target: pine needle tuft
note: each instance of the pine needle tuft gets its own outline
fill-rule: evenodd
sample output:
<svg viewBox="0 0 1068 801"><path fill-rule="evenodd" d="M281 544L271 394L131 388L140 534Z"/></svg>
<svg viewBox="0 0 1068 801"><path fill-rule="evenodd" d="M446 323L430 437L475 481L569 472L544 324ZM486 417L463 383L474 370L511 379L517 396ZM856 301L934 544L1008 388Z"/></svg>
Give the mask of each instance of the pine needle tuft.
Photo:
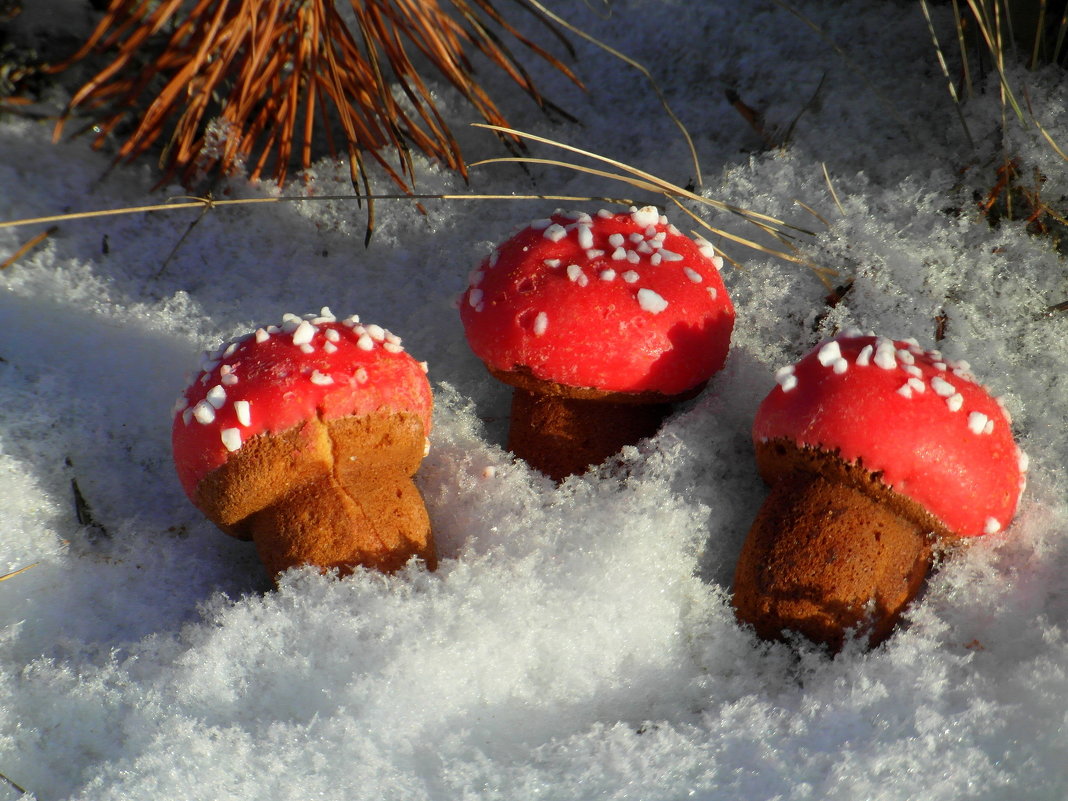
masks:
<svg viewBox="0 0 1068 801"><path fill-rule="evenodd" d="M354 189L370 195L366 158L378 164L402 191L412 190L415 176L409 148L414 147L465 176L466 163L417 64L427 64L461 93L487 123L506 124L501 110L476 79L469 55L475 50L504 72L543 109L556 109L540 92L506 42L509 37L581 85L565 64L510 25L488 0L352 0L344 10L332 0L198 0L190 5L179 0L111 0L102 19L82 48L68 60L51 68L55 73L98 52L112 54L112 60L74 94L53 135L58 139L74 113L89 115L96 148L115 136L119 141L115 162L130 161L158 148L163 176L191 188L213 175L246 172L252 181L267 176L282 184L296 164L305 170L323 150L333 157L348 156ZM537 9L522 0L519 4L538 15Z"/></svg>

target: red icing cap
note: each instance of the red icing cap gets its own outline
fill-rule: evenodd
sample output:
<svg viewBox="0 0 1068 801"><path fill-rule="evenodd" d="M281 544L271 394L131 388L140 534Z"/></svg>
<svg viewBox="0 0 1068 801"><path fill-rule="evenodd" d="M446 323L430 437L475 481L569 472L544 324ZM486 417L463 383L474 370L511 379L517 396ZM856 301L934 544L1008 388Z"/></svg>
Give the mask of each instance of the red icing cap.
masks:
<svg viewBox="0 0 1068 801"><path fill-rule="evenodd" d="M925 351L913 341L897 341L877 336L842 336L822 343L796 363L777 372L778 386L763 400L753 424L754 441L788 438L800 444L837 452L846 462L860 461L867 470L880 473L882 482L924 507L960 536L977 536L1006 527L1013 518L1024 483L1026 457L1014 442L1008 413L971 375L967 363L946 361L937 351Z"/></svg>
<svg viewBox="0 0 1068 801"><path fill-rule="evenodd" d="M361 324L356 316L339 321L325 307L319 315L285 315L282 325L264 327L204 355L201 372L178 399L172 430L174 459L182 486L191 499L201 478L222 464L249 439L264 433L280 433L320 414L324 420L367 414L380 409L415 412L422 418L425 431L430 432L432 397L425 366L404 351L399 338L379 326Z"/></svg>
<svg viewBox="0 0 1068 801"><path fill-rule="evenodd" d="M505 371L526 366L536 378L572 386L624 392L656 391L670 396L698 386L724 365L734 321L734 310L719 273L722 262L709 243L684 236L651 206L624 213L554 213L551 218L535 221L498 247L472 275L460 303L460 313L471 348L488 366Z"/></svg>

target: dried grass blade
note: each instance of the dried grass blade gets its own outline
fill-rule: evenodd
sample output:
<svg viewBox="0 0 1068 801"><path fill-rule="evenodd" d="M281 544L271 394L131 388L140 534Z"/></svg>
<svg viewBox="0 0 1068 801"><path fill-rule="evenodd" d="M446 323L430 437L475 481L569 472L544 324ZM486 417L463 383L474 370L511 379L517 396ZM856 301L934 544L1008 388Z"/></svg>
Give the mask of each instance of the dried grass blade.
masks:
<svg viewBox="0 0 1068 801"><path fill-rule="evenodd" d="M955 85L951 77L937 33L934 26L927 0L920 0L922 11L929 31L939 64L945 78L958 117L970 146L974 149L975 143L963 113Z"/></svg>
<svg viewBox="0 0 1068 801"><path fill-rule="evenodd" d="M833 185L825 162L821 162L822 171L827 186L832 198L841 214L845 215L846 213L844 208Z"/></svg>
<svg viewBox="0 0 1068 801"><path fill-rule="evenodd" d="M791 229L807 235L813 235L813 232L797 227L771 216L741 208L712 198L703 197L649 173L605 156L547 138L505 127L473 122L472 126L508 133L515 136L549 145L608 164L631 174L656 187L658 193L684 197L695 202L735 214L747 219L761 221L775 227ZM574 169L575 165L565 162L555 162L559 165ZM488 163L495 160L488 160L480 163Z"/></svg>
<svg viewBox="0 0 1068 801"><path fill-rule="evenodd" d="M963 84L969 98L972 94L972 83L970 69L970 60L968 56L968 49L965 40L965 24L960 12L959 4L958 0L952 0L951 4L953 12L961 61Z"/></svg>
<svg viewBox="0 0 1068 801"><path fill-rule="evenodd" d="M695 146L688 130L672 109L666 98L649 70L643 65L604 43L550 11L537 0L524 0L530 5L534 7L547 18L598 47L632 67L645 76L653 89L665 111L679 129L690 151L696 186L703 186L703 181Z"/></svg>
<svg viewBox="0 0 1068 801"><path fill-rule="evenodd" d="M1025 101L1027 105L1028 112L1034 124L1050 146L1063 160L1068 161L1068 154L1060 147L1047 130L1038 120L1033 111L1029 94L1025 88L1024 93Z"/></svg>
<svg viewBox="0 0 1068 801"><path fill-rule="evenodd" d="M0 582L10 579L23 573L38 565L40 562L35 562L16 570L0 576ZM5 776L3 778L20 790L17 785Z"/></svg>
<svg viewBox="0 0 1068 801"><path fill-rule="evenodd" d="M0 271L4 270L11 266L50 236L58 229L58 226L54 225L35 235L28 240L21 246L10 256L2 262L0 262Z"/></svg>
<svg viewBox="0 0 1068 801"><path fill-rule="evenodd" d="M989 20L984 10L979 6L975 0L966 0L977 22L977 25L991 55L995 69L999 77L1003 101L1003 106L1006 100L1020 121L1024 121L1025 117L1012 91L1004 70L1004 50L1001 42L1000 25L992 34ZM995 4L995 13L997 8Z"/></svg>

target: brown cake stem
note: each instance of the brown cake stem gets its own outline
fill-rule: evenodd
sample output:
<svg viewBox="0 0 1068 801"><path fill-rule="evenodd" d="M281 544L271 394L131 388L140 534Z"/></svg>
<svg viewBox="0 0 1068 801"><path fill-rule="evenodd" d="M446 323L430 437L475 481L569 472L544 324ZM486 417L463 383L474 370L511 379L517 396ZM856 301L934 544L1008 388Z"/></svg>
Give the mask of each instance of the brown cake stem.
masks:
<svg viewBox="0 0 1068 801"><path fill-rule="evenodd" d="M508 449L537 469L559 482L570 475L584 473L589 466L599 464L628 444L633 444L656 433L671 407L666 403L637 404L567 397L515 388L513 393Z"/></svg>
<svg viewBox="0 0 1068 801"><path fill-rule="evenodd" d="M752 625L761 638L780 640L787 631L797 632L838 652L850 631L867 635L872 646L888 637L905 607L919 592L932 564L932 529L898 507L852 483L806 471L794 471L778 479L750 529L736 569L733 601L739 621Z"/></svg>
<svg viewBox="0 0 1068 801"><path fill-rule="evenodd" d="M373 481L340 483L334 474L306 485L250 518L249 528L261 560L271 574L276 575L294 566L312 564L324 569L337 568L344 575L358 565L389 572L401 569L413 555L422 558L430 569L434 569L436 562L429 520L419 492L409 476L401 473L388 474L378 473Z"/></svg>
<svg viewBox="0 0 1068 801"><path fill-rule="evenodd" d="M624 447L656 434L664 420L671 412L674 404L694 397L704 389L705 382L674 396L652 391L629 393L570 386L535 378L525 367L507 371L488 368L492 375L513 387L508 449L536 469L559 482L571 475L584 473L590 466L600 464Z"/></svg>

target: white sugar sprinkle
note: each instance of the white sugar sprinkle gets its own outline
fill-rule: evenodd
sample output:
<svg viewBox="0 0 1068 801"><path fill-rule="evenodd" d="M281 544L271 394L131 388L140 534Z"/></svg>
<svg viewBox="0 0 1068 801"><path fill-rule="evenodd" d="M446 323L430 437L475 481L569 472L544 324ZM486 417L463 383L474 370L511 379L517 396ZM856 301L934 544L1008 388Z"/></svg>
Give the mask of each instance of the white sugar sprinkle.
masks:
<svg viewBox="0 0 1068 801"><path fill-rule="evenodd" d="M586 251L586 257L591 261L601 257L605 255L605 251L598 249L591 249Z"/></svg>
<svg viewBox="0 0 1068 801"><path fill-rule="evenodd" d="M660 252L654 252L650 257L650 262L653 266L657 266L661 263L662 259Z"/></svg>
<svg viewBox="0 0 1068 801"><path fill-rule="evenodd" d="M551 269L559 267L561 263L561 259L543 259L543 264Z"/></svg>
<svg viewBox="0 0 1068 801"><path fill-rule="evenodd" d="M788 392L797 386L798 380L795 374L795 370L794 365L788 365L781 368L776 372L775 377L776 381L782 389L783 392Z"/></svg>
<svg viewBox="0 0 1068 801"><path fill-rule="evenodd" d="M585 250L592 248L594 244L592 230L590 226L585 224L580 224L577 229L579 246Z"/></svg>
<svg viewBox="0 0 1068 801"><path fill-rule="evenodd" d="M237 428L226 428L221 431L221 439L224 446L230 452L234 452L240 449L242 443L240 430Z"/></svg>
<svg viewBox="0 0 1068 801"><path fill-rule="evenodd" d="M833 340L824 344L818 352L817 356L819 363L825 367L830 366L835 362L842 357L839 343Z"/></svg>
<svg viewBox="0 0 1068 801"><path fill-rule="evenodd" d="M570 264L567 268L566 272L569 280L581 286L586 286L588 283L588 279L578 264Z"/></svg>
<svg viewBox="0 0 1068 801"><path fill-rule="evenodd" d="M644 242L644 238L643 234L635 232L630 234L628 238L631 242L636 244Z"/></svg>
<svg viewBox="0 0 1068 801"><path fill-rule="evenodd" d="M317 370L313 370L310 377L311 383L321 386L326 386L334 383L333 377L327 374L322 373Z"/></svg>
<svg viewBox="0 0 1068 801"><path fill-rule="evenodd" d="M958 411L962 408L964 397L959 393L955 393L946 399L947 406L952 413Z"/></svg>
<svg viewBox="0 0 1068 801"><path fill-rule="evenodd" d="M980 412L972 411L968 416L968 426L971 431L976 434L982 433L988 419L986 415Z"/></svg>
<svg viewBox="0 0 1068 801"><path fill-rule="evenodd" d="M662 249L659 251L663 260L671 262L680 261L684 258L682 255L666 249Z"/></svg>
<svg viewBox="0 0 1068 801"><path fill-rule="evenodd" d="M703 280L703 276L695 270L688 266L683 268L685 274L691 282L696 283L701 283Z"/></svg>
<svg viewBox="0 0 1068 801"><path fill-rule="evenodd" d="M911 352L905 349L896 349L896 356L903 364L910 365L914 364L915 358Z"/></svg>
<svg viewBox="0 0 1068 801"><path fill-rule="evenodd" d="M640 306L643 310L656 314L660 313L668 307L668 302L661 296L653 290L643 288L638 290L637 297Z"/></svg>
<svg viewBox="0 0 1068 801"><path fill-rule="evenodd" d="M336 345L332 342L326 342L323 346L323 350L328 354L332 354L336 353L338 349Z"/></svg>
<svg viewBox="0 0 1068 801"><path fill-rule="evenodd" d="M182 416L183 424L188 425L193 417L194 415L194 407L190 407L182 410Z"/></svg>
<svg viewBox="0 0 1068 801"><path fill-rule="evenodd" d="M358 383L362 384L367 382L369 380L369 376L365 368L359 367L355 373L355 377Z"/></svg>
<svg viewBox="0 0 1068 801"><path fill-rule="evenodd" d="M877 343L875 355L873 360L876 365L883 369L893 369L898 365L895 356L895 349L891 341L883 340Z"/></svg>
<svg viewBox="0 0 1068 801"><path fill-rule="evenodd" d="M1021 449L1017 448L1017 457L1019 470L1024 473L1028 471L1029 467L1029 455Z"/></svg>
<svg viewBox="0 0 1068 801"><path fill-rule="evenodd" d="M845 358L837 358L832 365L832 369L835 374L844 374L848 370L849 364Z"/></svg>
<svg viewBox="0 0 1068 801"><path fill-rule="evenodd" d="M616 247L611 255L611 259L619 261L625 260L627 258L627 254L625 249L621 247Z"/></svg>
<svg viewBox="0 0 1068 801"><path fill-rule="evenodd" d="M940 376L933 376L930 381L931 387L937 395L948 398L953 395L956 391L954 386Z"/></svg>
<svg viewBox="0 0 1068 801"><path fill-rule="evenodd" d="M614 213L606 209L599 209L596 213L597 216L602 219L610 219L614 217Z"/></svg>
<svg viewBox="0 0 1068 801"><path fill-rule="evenodd" d="M628 262L632 264L638 264L641 258L640 254L633 250L628 249L626 252Z"/></svg>
<svg viewBox="0 0 1068 801"><path fill-rule="evenodd" d="M610 281L615 279L617 275L616 271L610 268L604 270L599 273L599 277L601 280Z"/></svg>
<svg viewBox="0 0 1068 801"><path fill-rule="evenodd" d="M533 333L537 336L543 335L547 329L548 321L547 314L544 312L540 312L536 315L533 327Z"/></svg>
<svg viewBox="0 0 1068 801"><path fill-rule="evenodd" d="M1001 530L1001 525L999 521L992 517L988 517L985 522L984 529L984 534L994 534Z"/></svg>
<svg viewBox="0 0 1068 801"><path fill-rule="evenodd" d="M358 324L360 320L359 316L354 314L342 320L342 324L346 326L351 328Z"/></svg>
<svg viewBox="0 0 1068 801"><path fill-rule="evenodd" d="M357 341L357 345L361 350L370 351L374 349L374 341L367 333L360 335Z"/></svg>
<svg viewBox="0 0 1068 801"><path fill-rule="evenodd" d="M310 322L303 319L294 331L292 339L294 345L300 345L307 344L311 342L317 330Z"/></svg>
<svg viewBox="0 0 1068 801"><path fill-rule="evenodd" d="M404 348L400 344L393 342L386 341L383 345L384 350L388 352L396 354L403 352Z"/></svg>
<svg viewBox="0 0 1068 801"><path fill-rule="evenodd" d="M638 273L632 270L629 270L621 274L623 279L626 283L634 283L638 281L639 277Z"/></svg>
<svg viewBox="0 0 1068 801"><path fill-rule="evenodd" d="M205 400L215 409L220 409L226 400L226 392L222 385L215 385L206 395Z"/></svg>
<svg viewBox="0 0 1068 801"><path fill-rule="evenodd" d="M366 333L374 340L380 342L384 340L387 332L382 327L375 324L366 325Z"/></svg>
<svg viewBox="0 0 1068 801"><path fill-rule="evenodd" d="M258 328L254 334L254 338L256 343L262 343L269 339L269 335L270 336L266 330L262 328Z"/></svg>
<svg viewBox="0 0 1068 801"><path fill-rule="evenodd" d="M926 391L926 386L921 379L914 377L910 377L907 383L916 393L922 394Z"/></svg>
<svg viewBox="0 0 1068 801"><path fill-rule="evenodd" d="M907 364L902 367L904 372L916 378L922 378L923 373L921 368L914 364Z"/></svg>
<svg viewBox="0 0 1068 801"><path fill-rule="evenodd" d="M707 287L707 291L710 296L713 300L717 299L718 295L718 291L716 287L711 286Z"/></svg>
<svg viewBox="0 0 1068 801"><path fill-rule="evenodd" d="M530 228L534 230L543 230L554 224L552 219L548 218L543 218L532 221L529 225Z"/></svg>
<svg viewBox="0 0 1068 801"><path fill-rule="evenodd" d="M239 423L244 426L251 426L250 402L246 400L238 400L233 403L235 413Z"/></svg>
<svg viewBox="0 0 1068 801"><path fill-rule="evenodd" d="M566 229L562 226L556 223L553 223L546 228L543 232L544 237L554 242L559 242L568 235Z"/></svg>
<svg viewBox="0 0 1068 801"><path fill-rule="evenodd" d="M873 345L869 344L863 347L856 357L856 363L858 366L865 367L870 364L872 355L874 351Z"/></svg>
<svg viewBox="0 0 1068 801"><path fill-rule="evenodd" d="M615 233L610 235L608 239L609 244L613 247L616 248L623 246L625 242L625 239L623 235L619 233Z"/></svg>
<svg viewBox="0 0 1068 801"><path fill-rule="evenodd" d="M306 343L300 345L299 348L303 353L308 354L314 353L315 349L313 345Z"/></svg>
<svg viewBox="0 0 1068 801"><path fill-rule="evenodd" d="M471 307L477 308L483 299L484 293L482 289L478 288L472 288L468 294L468 302Z"/></svg>
<svg viewBox="0 0 1068 801"><path fill-rule="evenodd" d="M193 407L192 416L200 423L205 425L214 422L215 416L215 409L211 404L206 401L200 401Z"/></svg>
<svg viewBox="0 0 1068 801"><path fill-rule="evenodd" d="M639 226L647 226L654 225L660 222L661 217L655 206L645 206L640 209L634 210L630 215L633 222Z"/></svg>
<svg viewBox="0 0 1068 801"><path fill-rule="evenodd" d="M909 384L907 383L898 388L897 393L901 395L906 398L912 398L913 394L912 390Z"/></svg>
<svg viewBox="0 0 1068 801"><path fill-rule="evenodd" d="M239 381L238 376L232 373L228 373L220 376L220 380L221 384L225 386L231 386L236 385Z"/></svg>

